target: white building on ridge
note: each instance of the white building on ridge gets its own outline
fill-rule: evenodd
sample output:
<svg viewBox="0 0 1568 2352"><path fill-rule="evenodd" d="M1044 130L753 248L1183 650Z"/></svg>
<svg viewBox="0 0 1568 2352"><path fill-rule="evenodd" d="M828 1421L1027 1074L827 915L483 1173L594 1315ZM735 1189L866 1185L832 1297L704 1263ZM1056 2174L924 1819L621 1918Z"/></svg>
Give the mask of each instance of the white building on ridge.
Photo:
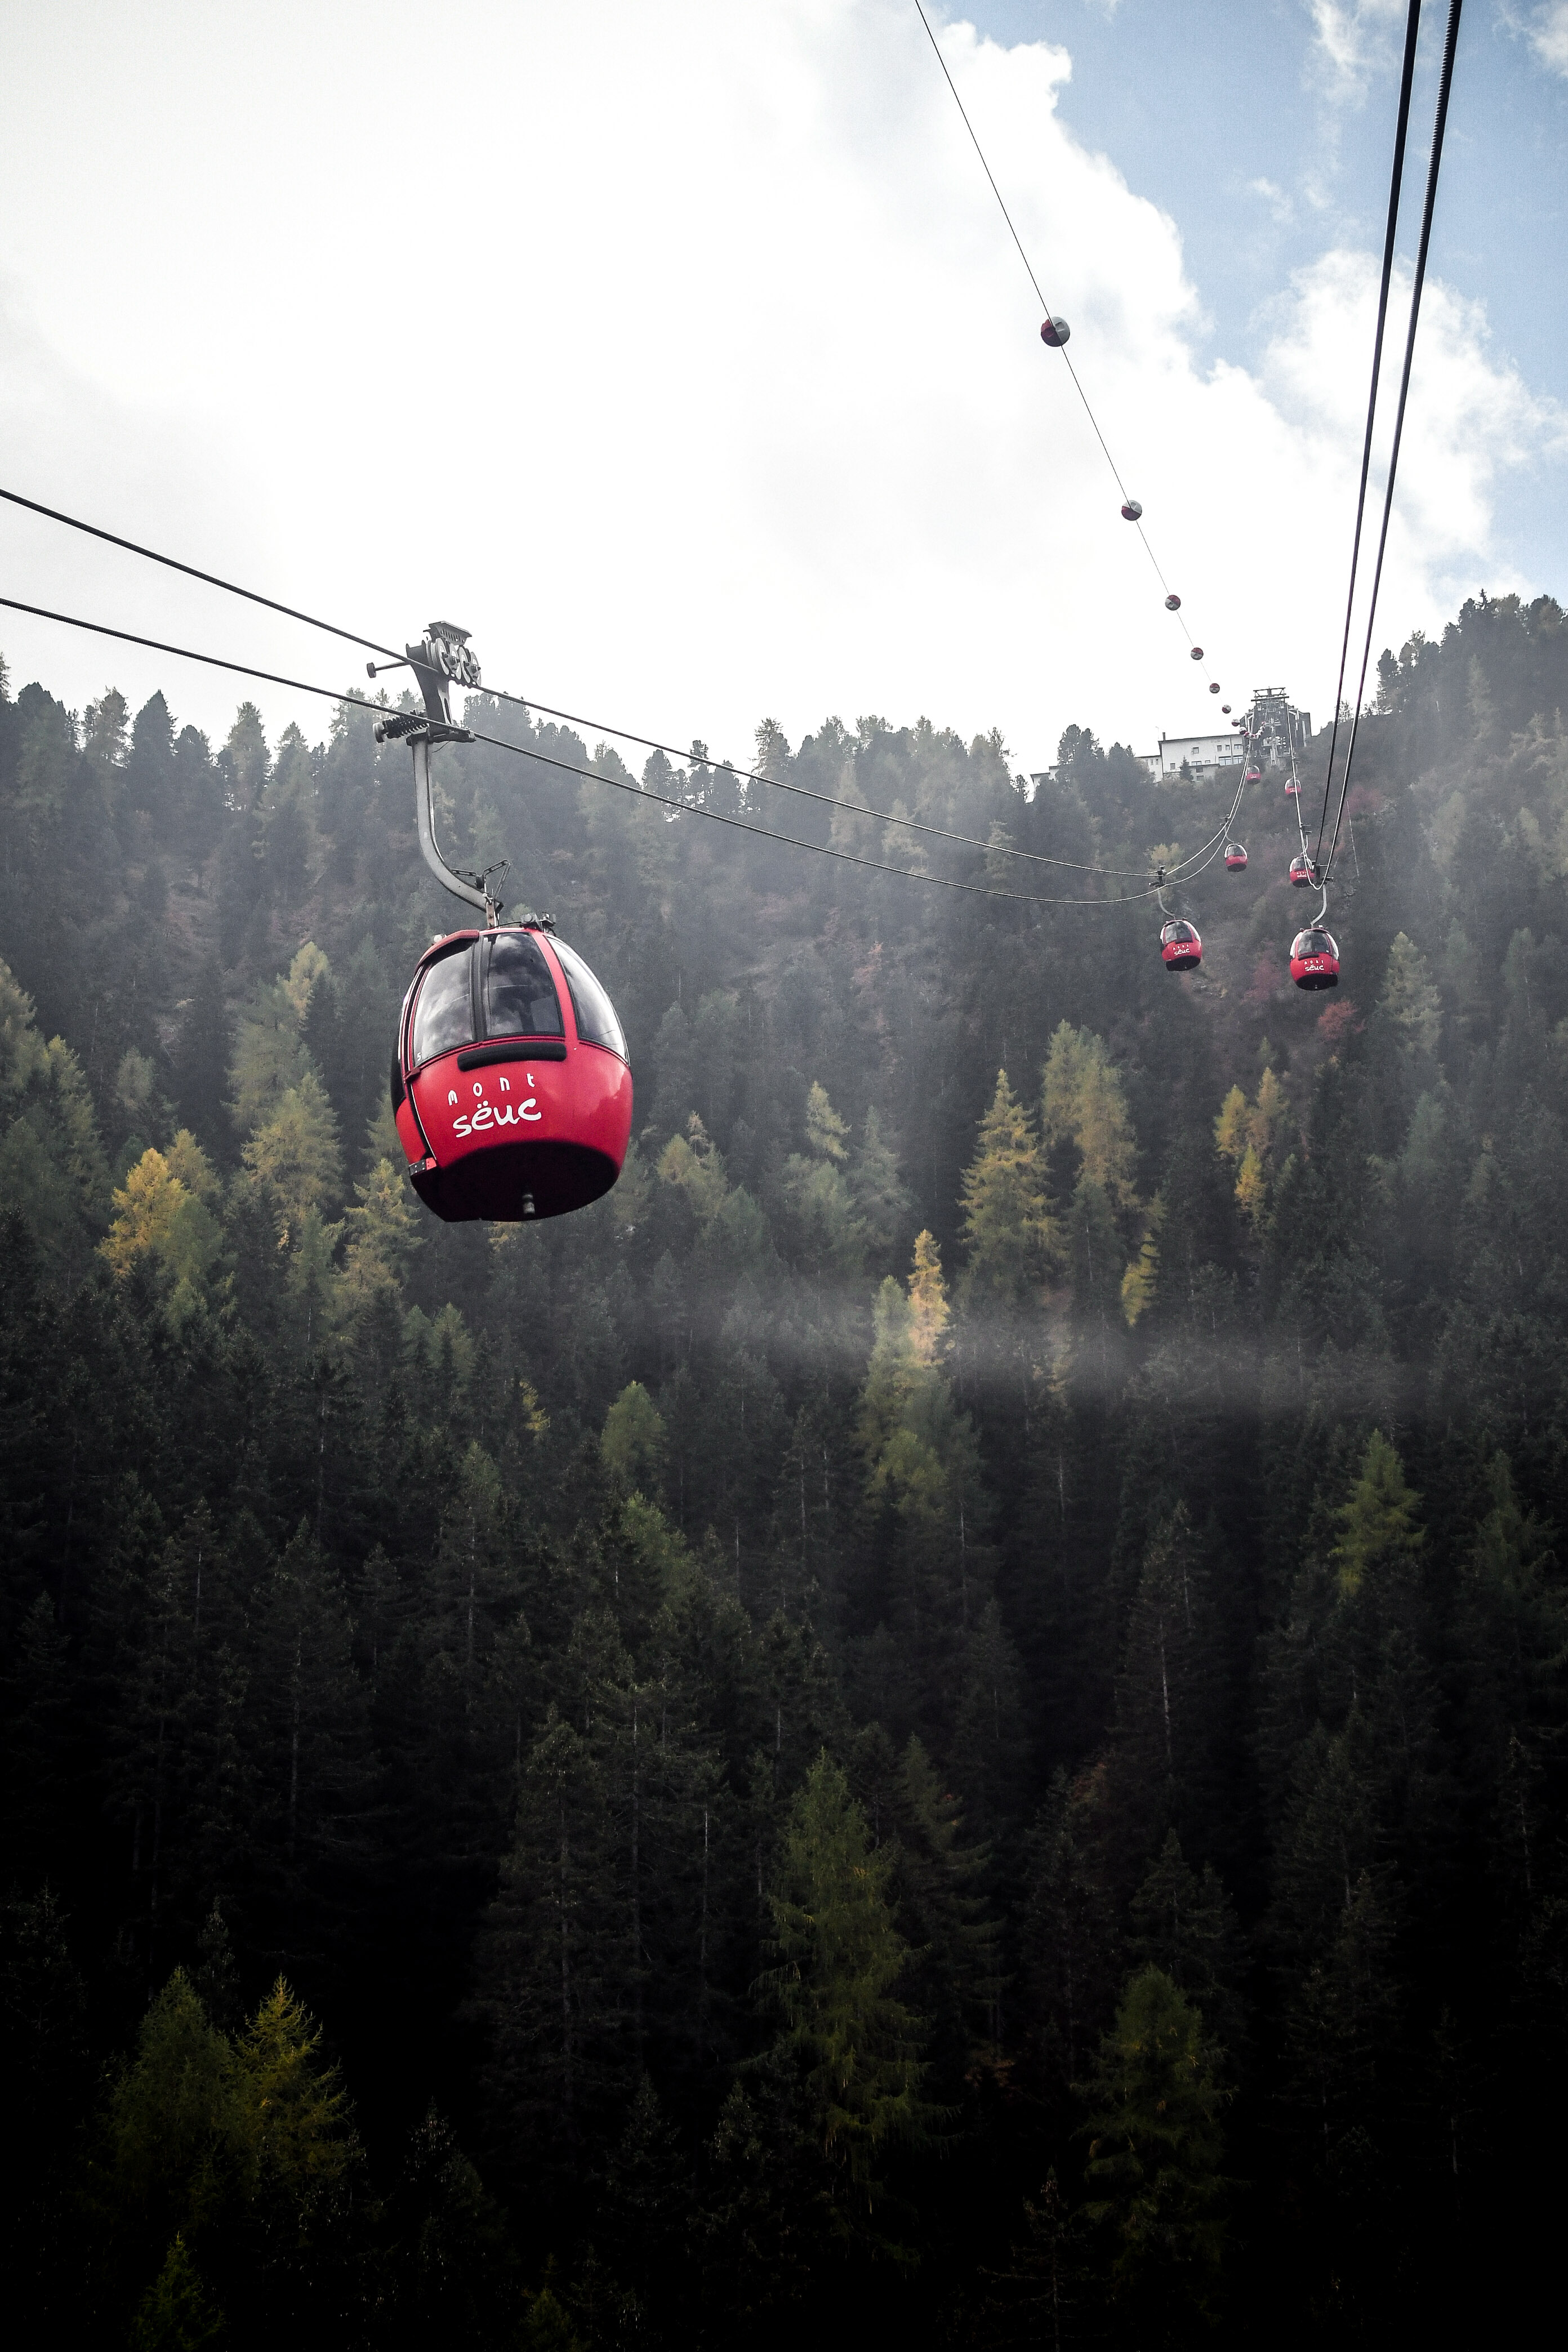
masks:
<svg viewBox="0 0 1568 2352"><path fill-rule="evenodd" d="M1227 729L1224 731L1161 737L1157 754L1144 755L1146 764L1156 780L1177 775L1184 761L1194 775L1240 763L1243 749L1239 733Z"/></svg>

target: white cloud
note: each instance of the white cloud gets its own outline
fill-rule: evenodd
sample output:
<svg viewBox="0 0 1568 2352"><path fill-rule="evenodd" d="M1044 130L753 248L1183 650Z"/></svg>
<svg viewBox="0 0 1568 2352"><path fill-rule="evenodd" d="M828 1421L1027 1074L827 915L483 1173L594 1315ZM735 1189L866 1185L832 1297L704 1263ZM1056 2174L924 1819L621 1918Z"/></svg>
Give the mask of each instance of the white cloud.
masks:
<svg viewBox="0 0 1568 2352"><path fill-rule="evenodd" d="M1293 201L1288 193L1266 177L1258 177L1247 184L1249 193L1256 194L1268 204L1275 219L1279 222L1289 222L1294 216Z"/></svg>
<svg viewBox="0 0 1568 2352"><path fill-rule="evenodd" d="M1339 102L1364 98L1373 67L1386 49L1385 29L1405 16L1405 0L1309 0L1317 60L1327 78L1332 98Z"/></svg>
<svg viewBox="0 0 1568 2352"><path fill-rule="evenodd" d="M1547 456L1568 455L1568 417L1557 404L1532 394L1514 369L1493 360L1488 352L1485 310L1430 276L1426 283L1380 611L1383 638L1401 636L1411 624L1401 615L1418 602L1446 613L1478 586L1477 560L1486 564L1485 584L1501 592L1531 585L1491 544L1493 499L1500 474ZM1329 490L1329 536L1349 540L1363 424L1379 270L1372 255L1334 250L1297 277L1285 317L1262 357L1257 383L1289 436L1290 449L1280 453L1281 474L1303 500L1313 477ZM1409 278L1398 274L1391 304L1371 493L1379 511L1408 314Z"/></svg>
<svg viewBox="0 0 1568 2352"><path fill-rule="evenodd" d="M439 48L411 0L279 0L263 17L162 0L121 15L60 0L18 17L9 36L8 306L26 328L0 380L6 481L390 641L442 610L472 628L488 676L558 703L735 757L765 711L796 738L832 709L1004 729L1019 765L1041 766L1068 719L1144 742L1211 711L1059 362L1041 351L1034 299L918 23L900 0L601 0L593 10L481 0L443 13ZM959 24L940 31L946 55L1132 491L1231 698L1281 678L1318 709L1330 695L1371 331L1369 261L1333 254L1293 287L1256 368L1202 369L1193 355L1202 313L1175 226L1073 139L1055 110L1070 60L1046 43L1005 50ZM1463 590L1512 583L1490 518L1499 473L1558 444L1558 417L1488 354L1479 314L1432 285L1384 604L1389 636L1439 622ZM337 683L355 657L0 510L0 587ZM182 713L223 729L240 688L0 616L14 676L41 675L79 702L112 676L133 698L166 683ZM299 706L268 694L274 723Z"/></svg>
<svg viewBox="0 0 1568 2352"><path fill-rule="evenodd" d="M1568 0L1547 0L1547 4L1534 8L1524 27L1531 47L1542 63L1560 75L1568 78Z"/></svg>

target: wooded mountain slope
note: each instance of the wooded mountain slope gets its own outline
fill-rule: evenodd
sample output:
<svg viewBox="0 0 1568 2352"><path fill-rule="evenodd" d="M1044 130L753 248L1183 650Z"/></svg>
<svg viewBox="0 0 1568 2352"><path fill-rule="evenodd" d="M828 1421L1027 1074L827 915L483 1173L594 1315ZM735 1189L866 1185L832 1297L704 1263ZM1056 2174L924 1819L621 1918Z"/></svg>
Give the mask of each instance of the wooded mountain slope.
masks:
<svg viewBox="0 0 1568 2352"><path fill-rule="evenodd" d="M943 892L658 809L611 752L478 697L470 722L633 787L616 791L481 745L440 753L441 824L455 856L517 858L513 895L550 912L612 990L632 1043L637 1145L618 1188L590 1211L539 1227L438 1227L405 1181L385 1092L398 1004L416 956L451 913L416 857L407 754L345 705L321 745L242 709L224 746L110 691L78 718L35 683L0 692L0 1451L5 1561L2 2007L13 2108L7 2277L26 2321L147 2346L272 2342L289 2326L352 2344L768 2343L857 2325L936 2344L1341 2340L1469 2309L1490 2325L1538 2278L1557 2189L1541 2116L1563 2089L1568 1876L1563 1843L1568 1383L1563 1176L1568 1092L1568 628L1556 604L1498 600L1384 659L1352 795L1336 997L1289 988L1294 816L1275 772L1248 796L1249 870L1194 887L1202 972L1166 974L1151 907L1068 908ZM1228 790L1171 782L1068 727L1057 774L1030 797L999 743L868 717L755 751L776 778L1047 856L1142 869L1205 838ZM726 778L700 747L642 782L806 839L1029 894L1060 877Z"/></svg>

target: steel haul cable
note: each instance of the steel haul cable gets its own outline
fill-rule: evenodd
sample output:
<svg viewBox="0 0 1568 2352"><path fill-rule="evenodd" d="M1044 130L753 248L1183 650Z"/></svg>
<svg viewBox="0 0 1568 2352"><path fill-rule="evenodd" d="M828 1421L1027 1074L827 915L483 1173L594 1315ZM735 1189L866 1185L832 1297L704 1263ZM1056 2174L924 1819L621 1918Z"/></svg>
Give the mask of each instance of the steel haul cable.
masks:
<svg viewBox="0 0 1568 2352"><path fill-rule="evenodd" d="M652 791L635 782L581 766L480 730L464 730L475 740L508 753L615 789L682 815L702 818L781 845L799 849L919 884L1026 906L1103 907L1133 903L1158 895L1156 883L1114 898L1076 898L1013 892L902 868L823 844L803 841L730 814ZM363 697L1 595L0 607L310 695L380 716L388 715L388 705ZM1201 849L1181 864L1187 866L1205 854Z"/></svg>
<svg viewBox="0 0 1568 2352"><path fill-rule="evenodd" d="M1329 854L1323 871L1325 884L1332 867L1344 813L1363 704L1366 677L1390 522L1435 207L1463 0L1450 0L1405 352L1378 544L1352 729ZM1323 828L1321 824L1317 847L1321 848Z"/></svg>
<svg viewBox="0 0 1568 2352"><path fill-rule="evenodd" d="M1363 699L1375 608L1385 550L1462 0L1452 0L1394 437L1360 683L1328 864L1331 865L1337 848ZM1127 902L1154 894L1150 887L1115 898L1072 898L986 890L981 887L914 873L841 850L799 839L483 734L476 739L566 772L609 783L674 811L693 814L791 845L902 877L903 878L1036 905L1096 905ZM405 659L395 648L6 488L0 488L1 499L386 657L388 663L401 666ZM1067 860L1016 848L1011 844L982 841L895 813L879 811L728 762L706 761L716 772L795 795L868 821L895 826L994 856L1118 880L1143 878L1144 869L1121 869ZM1352 602L1388 293L1420 0L1411 0L1375 350L1373 374L1352 551L1351 599ZM371 710L383 707L363 698L49 611L15 599L0 598L0 605ZM944 59L921 0L914 0L935 55L1038 299L1048 319L1052 314ZM497 700L630 741L677 759L692 759L676 746L495 688L480 688ZM1224 829L1194 852L1165 871L1172 880L1204 870L1231 825L1245 792L1245 772ZM1126 501L1126 488L1072 362L1063 346L1061 353L1104 456ZM1350 627L1350 600L1342 654L1339 692L1336 693L1335 741ZM1331 779L1334 741L1331 742L1318 846L1321 849ZM1157 575L1164 585L1164 576L1139 519L1137 528ZM1298 793L1297 821L1304 855L1305 829L1301 824ZM1296 778L1293 744L1291 775ZM1192 642L1184 618L1180 625Z"/></svg>
<svg viewBox="0 0 1568 2352"><path fill-rule="evenodd" d="M884 812L721 761L706 762L717 772L761 785L871 822L886 824L976 850L987 856L1000 856L1067 872L1089 874L1110 879L1146 881L1148 868L1122 869L1096 864L1065 860L970 836L890 812ZM406 667L405 658L369 637L311 614L9 489L0 487L0 499L121 548L138 556L369 650L383 653L396 666ZM484 687L477 690L510 706L539 713L679 759L692 758L674 745L493 688ZM1100 904L1113 901L1037 898L1034 903ZM708 814L687 801L670 803L698 814ZM598 774L566 762L555 762L572 772ZM63 619L68 617L43 614L43 609L17 604L14 608ZM787 842L792 836L771 835L771 828L757 826L751 829ZM158 641L140 640L120 632L131 641L154 645ZM100 625L83 622L70 625L90 628ZM191 658L207 660L212 657L192 655ZM177 653L182 649L159 647Z"/></svg>
<svg viewBox="0 0 1568 2352"><path fill-rule="evenodd" d="M1409 0L1377 317L1340 664L1318 841L1320 850L1326 822L1341 716L1369 474L1384 334L1394 257L1397 223L1422 0ZM1301 852L1306 853L1304 831Z"/></svg>
<svg viewBox="0 0 1568 2352"><path fill-rule="evenodd" d="M399 658L395 648L384 646L356 633L292 607L245 587L6 488L0 488L0 499L195 579L371 651Z"/></svg>
<svg viewBox="0 0 1568 2352"><path fill-rule="evenodd" d="M922 26L1009 231L1039 304L1048 321L1055 318L991 168L929 19L922 0L913 0ZM1077 370L1063 342L1055 346L1068 370L1071 381L1122 499L1124 511L1132 507L1131 520L1163 589L1170 595L1169 583L1142 524L1141 510L1132 500ZM1175 615L1195 659L1202 656L1177 603ZM1205 678L1214 691L1218 689L1205 667Z"/></svg>
<svg viewBox="0 0 1568 2352"><path fill-rule="evenodd" d="M388 657L388 665L406 667L405 656L361 635L0 486L0 499L44 517L258 605ZM706 762L716 772L855 815L978 850L1064 871L1099 875L1118 879L1145 880L1147 869L1121 869L1058 858L977 839L891 812L883 812L720 760ZM500 701L679 759L689 760L693 755L673 744L488 686L479 690Z"/></svg>

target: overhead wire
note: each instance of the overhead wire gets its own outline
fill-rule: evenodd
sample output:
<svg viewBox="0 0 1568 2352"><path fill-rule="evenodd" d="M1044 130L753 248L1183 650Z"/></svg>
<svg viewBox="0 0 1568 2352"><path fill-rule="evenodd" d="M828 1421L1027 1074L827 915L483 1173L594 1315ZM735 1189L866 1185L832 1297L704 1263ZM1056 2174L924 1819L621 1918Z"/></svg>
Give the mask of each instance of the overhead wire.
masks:
<svg viewBox="0 0 1568 2352"><path fill-rule="evenodd" d="M1155 893L1163 912L1169 914L1163 895L1167 884L1177 882L1189 884L1208 868L1222 853L1230 836L1246 790L1245 761L1242 774L1224 824L1205 845L1179 866L1161 870Z"/></svg>
<svg viewBox="0 0 1568 2352"><path fill-rule="evenodd" d="M987 856L1000 856L1063 871L1092 875L1110 880L1144 880L1147 869L1126 869L1056 858L1003 843L985 842L893 812L880 811L727 761L706 759L704 762L717 772L813 802L852 815L971 848ZM363 635L2 487L0 499L58 522L385 657L389 665L404 666L407 655ZM910 878L1028 904L1099 906L1150 896L1151 888L1106 898L1078 898L983 890L981 886L952 882L805 842L685 800L662 795L641 785L625 785L643 797L679 812L700 814L769 838ZM921 1L914 2L934 53L1037 299L1047 318L1054 317ZM691 760L696 752L648 737L492 687L478 689L497 700L676 758ZM333 691L154 641L0 597L0 604L158 649L316 695ZM1066 345L1057 345L1125 505L1133 502ZM1205 869L1222 845L1241 801L1242 784L1225 826L1188 857L1163 870L1167 879L1180 879ZM618 779L505 742L505 739L479 734L477 738L568 772L619 785ZM1158 579L1169 595L1169 585L1140 516L1134 524ZM1179 604L1174 614L1196 657L1202 658ZM359 697L338 694L336 699L370 709L382 707ZM1412 0L1413 11L1418 13L1420 0Z"/></svg>
<svg viewBox="0 0 1568 2352"><path fill-rule="evenodd" d="M1033 289L1047 320L1057 318L1044 292L938 41L922 0L913 1L931 47L1024 266ZM1054 346L1066 366L1092 430L1121 496L1124 509L1135 505L1065 342ZM1131 519L1166 597L1171 594L1170 585L1143 526L1141 510ZM1197 647L1179 603L1173 614L1194 657L1202 658L1203 648ZM1205 664L1205 679L1213 688L1215 683Z"/></svg>
<svg viewBox="0 0 1568 2352"><path fill-rule="evenodd" d="M718 773L755 783L839 811L979 850L1068 871L1100 875L1113 878L1142 879L1147 869L1123 869L1057 858L1009 845L992 844L892 812L880 811L770 775L765 771L742 769L724 761L704 758L700 761ZM675 745L482 685L477 691L512 705L679 759L697 761L696 748L682 752Z"/></svg>
<svg viewBox="0 0 1568 2352"><path fill-rule="evenodd" d="M1142 880L1144 869L1123 869L1061 859L966 835L892 812L881 811L704 755L500 689L484 688L494 699L679 759L701 759L715 772L864 818L994 856L1116 880ZM1336 855L1361 721L1426 264L1462 1L1451 0L1398 404L1356 700L1324 879ZM1316 850L1322 850L1341 717L1393 263L1422 0L1409 0L1384 253L1336 703ZM468 730L479 740L559 771L631 792L675 813L695 814L789 845L911 880L1026 905L1100 906L1156 896L1161 882L1110 898L1079 898L1004 891L904 868L794 836L482 732ZM400 664L407 657L390 646L2 487L1 499ZM369 699L7 598L0 605L371 711L385 707ZM916 10L1046 318L1055 318L921 1ZM1245 791L1244 774L1225 826L1198 850L1162 872L1163 880L1189 879L1207 867L1230 830ZM1134 504L1066 344L1057 345L1125 505ZM1162 586L1169 587L1140 515L1134 524ZM1302 854L1307 855L1293 740L1290 758ZM1192 633L1178 605L1175 615L1191 646Z"/></svg>
<svg viewBox="0 0 1568 2352"><path fill-rule="evenodd" d="M1387 542L1438 183L1463 0L1450 0L1424 199L1422 219L1394 425L1385 486L1382 519L1352 727L1328 857L1323 866L1324 882L1331 872L1346 804L1363 709L1378 597ZM1321 848L1323 828L1320 826L1318 847Z"/></svg>
<svg viewBox="0 0 1568 2352"><path fill-rule="evenodd" d="M1397 226L1422 0L1409 0L1378 306L1340 662L1318 839L1320 849L1326 824L1341 718L1369 476L1383 351L1394 258ZM1304 832L1301 851L1306 854Z"/></svg>
<svg viewBox="0 0 1568 2352"><path fill-rule="evenodd" d="M1315 863L1308 848L1305 826L1301 810L1300 774L1298 769L1293 726L1289 736L1289 760L1290 774L1292 805L1297 824L1300 856L1312 863L1312 872L1316 872Z"/></svg>
<svg viewBox="0 0 1568 2352"><path fill-rule="evenodd" d="M492 748L611 788L663 807L676 814L703 818L765 840L920 884L1025 906L1102 907L1156 897L1158 883L1110 898L1080 898L1015 892L900 867L826 845L804 841L718 810L658 793L632 780L567 761L482 730L464 729L464 734ZM0 594L0 607L72 627L382 716L389 714L386 703L30 604Z"/></svg>
<svg viewBox="0 0 1568 2352"><path fill-rule="evenodd" d="M0 499L192 578L371 651L401 660L395 649L226 579L7 488L0 488Z"/></svg>
<svg viewBox="0 0 1568 2352"><path fill-rule="evenodd" d="M1064 871L1098 875L1116 879L1143 879L1147 869L1123 869L1054 857L1005 845L987 842L893 812L881 811L725 761L709 759L705 763L718 772L873 821L981 851ZM258 605L388 657L388 664L406 667L406 656L370 638L0 486L0 499L44 517ZM691 751L488 685L479 690L500 701L681 760L691 760Z"/></svg>

